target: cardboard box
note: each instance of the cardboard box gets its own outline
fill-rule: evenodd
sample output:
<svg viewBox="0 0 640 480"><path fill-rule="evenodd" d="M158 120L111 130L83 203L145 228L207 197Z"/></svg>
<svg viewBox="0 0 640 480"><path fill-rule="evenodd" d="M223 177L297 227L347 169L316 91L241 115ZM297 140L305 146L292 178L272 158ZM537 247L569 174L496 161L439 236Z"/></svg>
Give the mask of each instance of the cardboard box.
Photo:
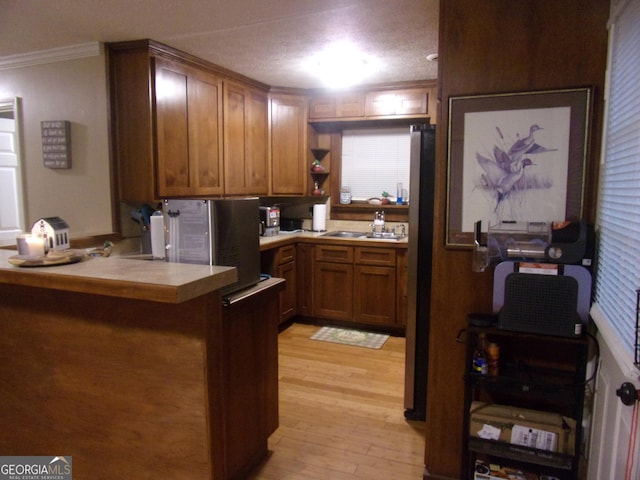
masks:
<svg viewBox="0 0 640 480"><path fill-rule="evenodd" d="M557 477L542 475L518 469L508 467L504 467L500 465L483 461L484 460L476 460L473 480L559 480Z"/></svg>
<svg viewBox="0 0 640 480"><path fill-rule="evenodd" d="M473 402L470 409L470 419L469 434L474 437L526 446L574 456L575 450L575 443L576 423L574 419L557 414L502 405Z"/></svg>

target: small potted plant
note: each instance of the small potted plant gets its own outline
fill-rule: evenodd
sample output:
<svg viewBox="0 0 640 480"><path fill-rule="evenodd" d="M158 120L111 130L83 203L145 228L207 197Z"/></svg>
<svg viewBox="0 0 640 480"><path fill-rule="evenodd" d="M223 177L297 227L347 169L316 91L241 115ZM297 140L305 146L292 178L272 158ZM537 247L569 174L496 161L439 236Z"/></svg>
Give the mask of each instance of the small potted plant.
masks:
<svg viewBox="0 0 640 480"><path fill-rule="evenodd" d="M381 195L382 196L381 203L382 205L386 205L390 204L390 201L388 197L389 196L388 192L384 191L383 191Z"/></svg>

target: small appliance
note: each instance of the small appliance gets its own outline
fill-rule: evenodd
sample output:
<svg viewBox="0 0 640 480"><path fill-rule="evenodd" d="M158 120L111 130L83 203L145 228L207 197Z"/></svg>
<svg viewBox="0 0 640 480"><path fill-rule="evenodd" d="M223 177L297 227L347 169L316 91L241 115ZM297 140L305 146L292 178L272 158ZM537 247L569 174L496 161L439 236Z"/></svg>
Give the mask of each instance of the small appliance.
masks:
<svg viewBox="0 0 640 480"><path fill-rule="evenodd" d="M580 337L589 321L592 277L588 269L580 265L517 262L505 261L497 265L494 272L493 312L498 315L498 325L501 329L546 335L566 337Z"/></svg>
<svg viewBox="0 0 640 480"><path fill-rule="evenodd" d="M280 227L281 231L293 232L297 231L301 231L303 228L303 219L289 218L281 218L281 223Z"/></svg>
<svg viewBox="0 0 640 480"><path fill-rule="evenodd" d="M259 213L259 198L240 198L238 199L166 199L163 203L166 231L166 261L173 262L211 265L232 266L237 268L238 281L220 291L225 295L257 284L260 279Z"/></svg>
<svg viewBox="0 0 640 480"><path fill-rule="evenodd" d="M262 236L276 236L280 231L280 211L279 207L269 206L259 206L260 220L260 232Z"/></svg>
<svg viewBox="0 0 640 480"><path fill-rule="evenodd" d="M590 268L594 253L594 235L593 226L588 224L583 220L578 221L544 222L504 221L494 225L490 225L487 232L486 253L486 266L508 260L517 261L534 261L564 264L578 264ZM480 230L482 222L478 221L476 225L476 246L482 246Z"/></svg>

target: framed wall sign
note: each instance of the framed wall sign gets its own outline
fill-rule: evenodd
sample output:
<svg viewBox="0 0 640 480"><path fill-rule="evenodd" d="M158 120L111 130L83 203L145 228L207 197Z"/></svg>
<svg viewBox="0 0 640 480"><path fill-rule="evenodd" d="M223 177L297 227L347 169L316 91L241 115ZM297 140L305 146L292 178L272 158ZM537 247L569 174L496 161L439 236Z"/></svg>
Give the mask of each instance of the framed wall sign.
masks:
<svg viewBox="0 0 640 480"><path fill-rule="evenodd" d="M505 221L548 222L578 219L582 217L591 93L590 87L560 90L457 97L449 98L447 211L446 226L446 247L471 247L474 243L474 223L481 220L484 233L488 227Z"/></svg>
<svg viewBox="0 0 640 480"><path fill-rule="evenodd" d="M41 127L43 162L45 167L56 169L64 169L71 168L71 125L69 121L59 120L55 121L41 121Z"/></svg>

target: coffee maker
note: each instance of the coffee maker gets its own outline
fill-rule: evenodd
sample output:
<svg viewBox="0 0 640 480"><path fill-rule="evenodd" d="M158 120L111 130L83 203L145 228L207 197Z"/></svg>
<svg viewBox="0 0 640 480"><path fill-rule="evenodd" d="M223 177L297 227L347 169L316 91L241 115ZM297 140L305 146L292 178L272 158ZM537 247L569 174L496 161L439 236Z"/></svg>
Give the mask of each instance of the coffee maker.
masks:
<svg viewBox="0 0 640 480"><path fill-rule="evenodd" d="M278 207L268 206L259 206L260 214L260 235L266 237L278 235L280 228L280 210Z"/></svg>

